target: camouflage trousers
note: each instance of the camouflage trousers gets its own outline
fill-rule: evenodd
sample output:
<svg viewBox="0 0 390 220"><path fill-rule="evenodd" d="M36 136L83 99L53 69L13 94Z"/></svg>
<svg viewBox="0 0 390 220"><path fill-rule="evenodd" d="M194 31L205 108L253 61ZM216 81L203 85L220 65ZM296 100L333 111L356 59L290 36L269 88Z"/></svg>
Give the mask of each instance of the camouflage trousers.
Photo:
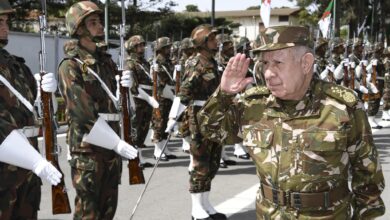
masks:
<svg viewBox="0 0 390 220"><path fill-rule="evenodd" d="M380 99L376 99L372 100L369 100L368 103L368 107L367 112L368 116L374 116L378 113L380 105Z"/></svg>
<svg viewBox="0 0 390 220"><path fill-rule="evenodd" d="M134 117L132 117L132 131L133 143L137 146L142 146L148 133L150 122L151 121L153 108L145 101L140 99L135 99L136 108L136 112Z"/></svg>
<svg viewBox="0 0 390 220"><path fill-rule="evenodd" d="M193 139L190 144L190 154L192 155L193 165L190 172L190 193L199 193L203 192L210 191L211 187L211 183L217 172L218 171L220 162L222 147L220 144L204 139L200 141L196 141Z"/></svg>
<svg viewBox="0 0 390 220"><path fill-rule="evenodd" d="M72 158L69 162L71 167L71 174L73 186L76 191L74 219L113 219L116 211L118 199L118 186L120 182L122 167L122 162L121 157L117 155L114 151L103 149L98 149L95 146L96 150L92 153L73 154Z"/></svg>
<svg viewBox="0 0 390 220"><path fill-rule="evenodd" d="M1 176L0 185L0 220L28 220L37 219L37 213L39 209L40 202L41 196L41 179L31 172L24 169L17 168L8 164L0 163L0 178Z"/></svg>
<svg viewBox="0 0 390 220"><path fill-rule="evenodd" d="M165 131L167 125L170 109L172 105L172 101L168 99L160 98L159 103L159 108L161 115L159 119L156 114L153 113L152 119L153 137L153 142L157 143L165 139L167 139L168 134Z"/></svg>
<svg viewBox="0 0 390 220"><path fill-rule="evenodd" d="M384 88L383 93L383 102L384 100L383 106L383 110L389 110L390 108L390 75L386 75L385 78Z"/></svg>
<svg viewBox="0 0 390 220"><path fill-rule="evenodd" d="M180 136L184 138L185 137L190 136L189 123L189 118L187 110L186 112L185 110L182 114L181 118L180 119L179 130Z"/></svg>

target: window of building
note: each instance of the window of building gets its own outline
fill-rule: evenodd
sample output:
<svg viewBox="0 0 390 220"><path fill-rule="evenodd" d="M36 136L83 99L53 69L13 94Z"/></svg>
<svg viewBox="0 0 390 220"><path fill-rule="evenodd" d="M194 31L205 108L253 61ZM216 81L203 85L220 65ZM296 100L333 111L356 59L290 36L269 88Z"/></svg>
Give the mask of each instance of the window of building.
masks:
<svg viewBox="0 0 390 220"><path fill-rule="evenodd" d="M289 20L289 16L285 15L281 16L279 16L279 22L288 22Z"/></svg>

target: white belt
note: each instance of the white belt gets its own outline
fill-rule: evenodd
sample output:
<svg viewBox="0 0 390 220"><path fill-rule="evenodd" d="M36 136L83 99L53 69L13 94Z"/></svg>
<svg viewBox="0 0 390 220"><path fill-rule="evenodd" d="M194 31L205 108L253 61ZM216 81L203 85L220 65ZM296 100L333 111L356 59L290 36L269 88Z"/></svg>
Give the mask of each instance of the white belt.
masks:
<svg viewBox="0 0 390 220"><path fill-rule="evenodd" d="M206 102L207 101L199 100L194 100L193 103L194 106L198 106L203 107L203 106Z"/></svg>
<svg viewBox="0 0 390 220"><path fill-rule="evenodd" d="M99 113L100 118L101 117L106 121L119 121L120 119L120 115L116 113Z"/></svg>
<svg viewBox="0 0 390 220"><path fill-rule="evenodd" d="M39 134L39 127L31 126L26 126L21 129L18 130L23 133L27 138L33 137L37 137Z"/></svg>
<svg viewBox="0 0 390 220"><path fill-rule="evenodd" d="M149 85L139 84L139 88L145 89L148 90L153 90L153 87Z"/></svg>
<svg viewBox="0 0 390 220"><path fill-rule="evenodd" d="M175 86L169 85L167 85L165 86L172 90L175 90Z"/></svg>
<svg viewBox="0 0 390 220"><path fill-rule="evenodd" d="M380 80L384 80L384 77L378 77L375 79Z"/></svg>

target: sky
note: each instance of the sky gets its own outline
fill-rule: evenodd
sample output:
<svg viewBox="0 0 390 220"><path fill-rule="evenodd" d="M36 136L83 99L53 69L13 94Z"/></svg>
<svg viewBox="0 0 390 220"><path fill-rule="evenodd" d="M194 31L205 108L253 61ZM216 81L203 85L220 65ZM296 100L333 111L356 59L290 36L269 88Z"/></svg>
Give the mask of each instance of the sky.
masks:
<svg viewBox="0 0 390 220"><path fill-rule="evenodd" d="M218 11L240 10L244 10L251 6L255 6L260 5L260 0L215 0L215 10ZM177 11L181 11L185 10L185 6L190 4L197 5L200 11L211 11L211 7L212 1L210 0L173 0L179 5L171 9ZM295 1L291 2L287 0L271 0L271 7L283 7L281 6L294 7L295 5Z"/></svg>

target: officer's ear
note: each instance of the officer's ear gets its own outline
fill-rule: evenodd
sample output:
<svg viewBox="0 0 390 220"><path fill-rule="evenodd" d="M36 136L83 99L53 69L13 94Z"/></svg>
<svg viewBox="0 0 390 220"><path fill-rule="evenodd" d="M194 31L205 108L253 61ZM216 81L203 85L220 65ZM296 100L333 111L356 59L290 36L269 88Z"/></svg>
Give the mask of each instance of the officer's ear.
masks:
<svg viewBox="0 0 390 220"><path fill-rule="evenodd" d="M308 52L304 54L301 59L301 68L302 68L304 73L307 74L311 73L311 72L315 59L313 54L309 52Z"/></svg>

